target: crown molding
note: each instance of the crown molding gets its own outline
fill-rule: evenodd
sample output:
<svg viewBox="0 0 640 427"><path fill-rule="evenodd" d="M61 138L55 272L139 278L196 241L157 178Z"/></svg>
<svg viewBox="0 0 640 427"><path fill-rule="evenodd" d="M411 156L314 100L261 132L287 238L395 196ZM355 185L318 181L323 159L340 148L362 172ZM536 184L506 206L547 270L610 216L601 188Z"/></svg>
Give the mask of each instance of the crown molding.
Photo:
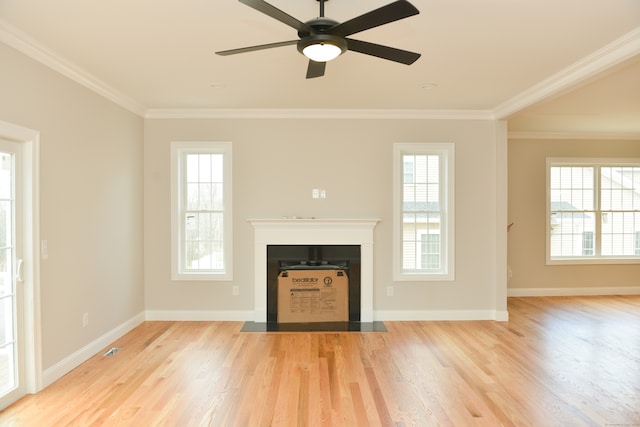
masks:
<svg viewBox="0 0 640 427"><path fill-rule="evenodd" d="M1 19L0 20L0 41L33 59L52 69L131 112L143 118L146 108L135 100L118 91L96 78L86 71L78 67Z"/></svg>
<svg viewBox="0 0 640 427"><path fill-rule="evenodd" d="M640 54L640 26L561 71L555 74L506 101L498 106L493 110L494 118L503 119L523 109L550 97L558 94L598 74L635 56Z"/></svg>
<svg viewBox="0 0 640 427"><path fill-rule="evenodd" d="M396 119L419 120L493 120L493 113L488 110L447 110L393 109L148 109L144 117L148 119L285 119Z"/></svg>
<svg viewBox="0 0 640 427"><path fill-rule="evenodd" d="M508 139L511 140L628 140L633 141L640 140L640 132L549 132L527 131L515 131L508 133Z"/></svg>
<svg viewBox="0 0 640 427"><path fill-rule="evenodd" d="M414 109L163 109L147 108L134 99L106 84L9 24L0 18L0 41L102 96L138 116L149 119L245 119L249 118L264 119L396 119L419 120L502 120L525 108L570 88L581 82L631 58L640 54L640 26L599 50L515 96L491 110L436 110ZM636 135L627 136L619 136L605 139L636 139ZM580 137L572 139L583 139L587 133Z"/></svg>

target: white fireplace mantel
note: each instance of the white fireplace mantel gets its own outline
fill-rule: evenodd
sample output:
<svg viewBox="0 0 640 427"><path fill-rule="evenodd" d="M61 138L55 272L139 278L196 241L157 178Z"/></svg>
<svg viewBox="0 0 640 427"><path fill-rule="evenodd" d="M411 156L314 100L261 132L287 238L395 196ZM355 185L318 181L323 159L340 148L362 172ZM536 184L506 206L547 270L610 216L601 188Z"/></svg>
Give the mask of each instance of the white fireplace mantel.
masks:
<svg viewBox="0 0 640 427"><path fill-rule="evenodd" d="M361 322L373 322L373 230L380 219L250 219L249 222L253 225L255 232L255 321L263 323L267 321L267 245L359 245L361 253Z"/></svg>

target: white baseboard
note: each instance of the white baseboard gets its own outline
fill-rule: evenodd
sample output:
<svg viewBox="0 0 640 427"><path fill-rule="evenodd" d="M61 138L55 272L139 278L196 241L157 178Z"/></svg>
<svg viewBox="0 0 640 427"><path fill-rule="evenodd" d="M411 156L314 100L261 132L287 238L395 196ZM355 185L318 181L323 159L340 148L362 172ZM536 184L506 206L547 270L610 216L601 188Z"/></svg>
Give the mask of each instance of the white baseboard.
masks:
<svg viewBox="0 0 640 427"><path fill-rule="evenodd" d="M251 321L255 319L254 311L208 311L186 310L148 310L145 314L145 319L151 321Z"/></svg>
<svg viewBox="0 0 640 427"><path fill-rule="evenodd" d="M374 320L379 321L458 321L481 320L491 320L504 321L508 320L508 311L484 310L431 310L409 311L402 310L394 311L383 311L374 311Z"/></svg>
<svg viewBox="0 0 640 427"><path fill-rule="evenodd" d="M572 287L568 288L509 288L507 292L508 297L523 297L546 296L571 296L626 295L640 295L640 287L636 286L637 287L584 287L576 288Z"/></svg>
<svg viewBox="0 0 640 427"><path fill-rule="evenodd" d="M144 313L140 313L127 321L108 332L44 371L42 377L42 381L43 389L51 384L72 370L127 333L145 321Z"/></svg>

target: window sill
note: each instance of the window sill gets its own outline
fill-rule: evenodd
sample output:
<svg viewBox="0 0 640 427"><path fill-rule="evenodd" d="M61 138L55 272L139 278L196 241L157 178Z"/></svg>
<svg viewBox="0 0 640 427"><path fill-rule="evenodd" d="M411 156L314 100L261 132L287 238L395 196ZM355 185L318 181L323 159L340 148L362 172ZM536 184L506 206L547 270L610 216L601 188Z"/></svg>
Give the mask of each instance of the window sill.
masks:
<svg viewBox="0 0 640 427"><path fill-rule="evenodd" d="M184 273L180 274L172 274L172 281L177 282L200 282L204 281L215 282L221 282L232 281L233 279L232 275L227 273L214 274L208 273Z"/></svg>

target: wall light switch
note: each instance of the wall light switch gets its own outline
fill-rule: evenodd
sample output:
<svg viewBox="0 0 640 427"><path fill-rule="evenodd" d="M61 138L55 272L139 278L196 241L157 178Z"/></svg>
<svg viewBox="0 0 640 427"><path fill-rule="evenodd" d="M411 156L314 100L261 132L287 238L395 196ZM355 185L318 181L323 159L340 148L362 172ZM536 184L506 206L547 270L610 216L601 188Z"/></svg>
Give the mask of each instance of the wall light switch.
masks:
<svg viewBox="0 0 640 427"><path fill-rule="evenodd" d="M318 199L320 196L320 190L318 189L313 189L312 192L312 196L314 199Z"/></svg>

